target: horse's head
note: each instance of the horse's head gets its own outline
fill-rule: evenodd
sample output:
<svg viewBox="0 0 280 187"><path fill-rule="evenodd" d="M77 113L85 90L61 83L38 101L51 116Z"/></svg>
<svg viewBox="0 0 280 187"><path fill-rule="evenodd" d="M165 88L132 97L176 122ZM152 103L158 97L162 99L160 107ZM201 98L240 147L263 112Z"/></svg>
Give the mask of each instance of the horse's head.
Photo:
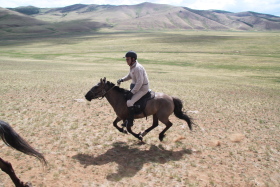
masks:
<svg viewBox="0 0 280 187"><path fill-rule="evenodd" d="M101 98L99 97L104 97L104 96L106 93L106 87L105 89L106 83L106 78L102 79L100 79L100 82L89 90L85 96L85 98L89 101L91 101L92 99Z"/></svg>

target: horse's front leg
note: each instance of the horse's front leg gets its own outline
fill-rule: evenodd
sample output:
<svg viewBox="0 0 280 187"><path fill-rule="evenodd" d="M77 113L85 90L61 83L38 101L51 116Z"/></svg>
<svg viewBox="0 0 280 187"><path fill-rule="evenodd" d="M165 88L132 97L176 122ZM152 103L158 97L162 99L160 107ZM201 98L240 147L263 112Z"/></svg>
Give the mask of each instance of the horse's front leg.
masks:
<svg viewBox="0 0 280 187"><path fill-rule="evenodd" d="M118 117L114 120L113 124L115 128L116 128L121 132L127 134L127 131L122 127L121 129L117 124L118 122L122 120Z"/></svg>
<svg viewBox="0 0 280 187"><path fill-rule="evenodd" d="M141 133L137 134L132 131L131 126L128 126L126 127L128 132L141 141L143 141L143 136L142 138Z"/></svg>

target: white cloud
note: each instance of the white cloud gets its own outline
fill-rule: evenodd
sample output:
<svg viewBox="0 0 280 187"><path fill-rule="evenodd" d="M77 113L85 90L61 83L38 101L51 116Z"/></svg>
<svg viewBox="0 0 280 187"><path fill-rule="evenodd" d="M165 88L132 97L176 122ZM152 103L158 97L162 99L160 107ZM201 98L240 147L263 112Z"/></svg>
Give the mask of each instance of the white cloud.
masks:
<svg viewBox="0 0 280 187"><path fill-rule="evenodd" d="M97 4L102 5L106 4L115 5L133 5L141 3L143 1L135 0L121 0L123 1L115 0L104 0L106 1L102 0L81 0L79 1L83 4Z"/></svg>
<svg viewBox="0 0 280 187"><path fill-rule="evenodd" d="M36 0L10 0L8 1L4 0L0 0L0 3L1 7L5 7L6 8L10 7L13 8L13 7L26 6L32 5L33 6L45 8L50 7L58 7L65 6L78 3L81 1L79 0L53 0L55 1L43 0L38 1Z"/></svg>
<svg viewBox="0 0 280 187"><path fill-rule="evenodd" d="M204 10L213 9L224 10L231 6L235 6L236 4L236 0L210 0L212 1L206 0L198 0L193 3L189 5L189 8L195 9L199 9Z"/></svg>
<svg viewBox="0 0 280 187"><path fill-rule="evenodd" d="M242 9L246 8L246 10L249 10L257 12L273 12L273 10L278 11L276 12L280 13L280 1L278 0L264 0L266 1L260 0L243 0L243 5L246 6Z"/></svg>

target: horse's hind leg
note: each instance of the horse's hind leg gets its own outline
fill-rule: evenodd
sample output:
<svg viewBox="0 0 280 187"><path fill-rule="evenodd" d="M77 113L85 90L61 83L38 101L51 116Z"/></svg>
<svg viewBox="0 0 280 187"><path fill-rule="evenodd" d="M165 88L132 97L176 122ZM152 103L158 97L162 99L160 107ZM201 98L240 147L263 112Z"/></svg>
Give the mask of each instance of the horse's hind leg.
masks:
<svg viewBox="0 0 280 187"><path fill-rule="evenodd" d="M20 181L20 180L16 175L12 166L9 162L5 161L1 158L0 159L0 169L9 175L16 187L29 187L29 185L24 183L25 182Z"/></svg>
<svg viewBox="0 0 280 187"><path fill-rule="evenodd" d="M152 126L147 129L142 133L141 134L142 138L143 137L152 130L156 127L157 127L159 123L158 122L158 118L155 113L153 116L153 122Z"/></svg>
<svg viewBox="0 0 280 187"><path fill-rule="evenodd" d="M164 119L159 119L160 121L166 125L166 127L159 135L159 140L162 141L163 141L163 139L165 136L165 132L173 125L169 120L168 118Z"/></svg>

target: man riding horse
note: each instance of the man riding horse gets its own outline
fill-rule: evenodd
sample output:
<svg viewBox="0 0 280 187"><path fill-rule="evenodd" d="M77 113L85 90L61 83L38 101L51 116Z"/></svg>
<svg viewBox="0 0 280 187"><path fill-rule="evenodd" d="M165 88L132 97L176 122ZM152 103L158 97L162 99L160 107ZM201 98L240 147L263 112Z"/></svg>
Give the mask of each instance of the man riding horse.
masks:
<svg viewBox="0 0 280 187"><path fill-rule="evenodd" d="M131 66L130 67L130 72L124 77L118 80L117 83L119 84L122 82L127 81L132 79L132 82L130 86L130 91L126 98L127 100L127 105L129 113L128 117L124 124L124 126L133 126L134 116L135 112L134 107L134 103L136 102L149 91L149 82L147 74L145 69L137 60L137 55L134 51L131 51L127 52L124 58L126 58L127 65Z"/></svg>

